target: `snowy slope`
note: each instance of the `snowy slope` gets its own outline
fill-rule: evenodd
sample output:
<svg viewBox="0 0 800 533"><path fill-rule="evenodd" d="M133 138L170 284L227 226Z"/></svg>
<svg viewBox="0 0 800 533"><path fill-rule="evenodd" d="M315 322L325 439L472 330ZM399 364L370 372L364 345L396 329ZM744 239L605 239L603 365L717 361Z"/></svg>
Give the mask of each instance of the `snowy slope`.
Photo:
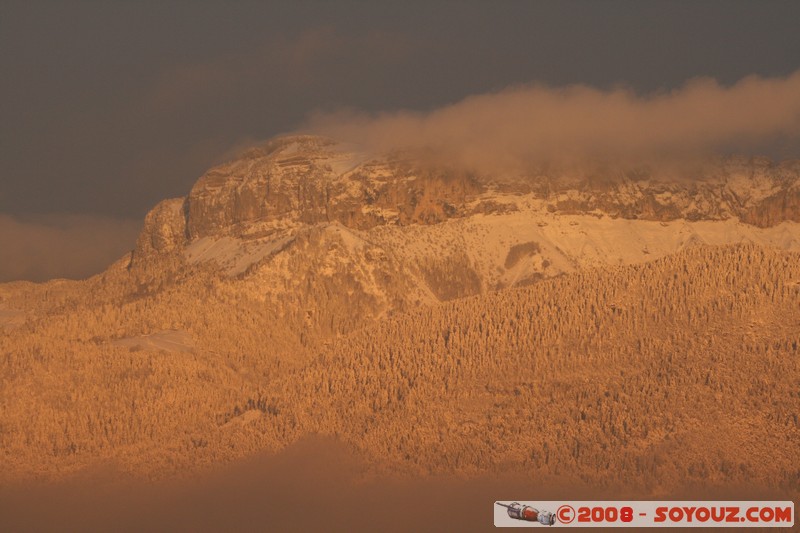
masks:
<svg viewBox="0 0 800 533"><path fill-rule="evenodd" d="M788 250L800 249L800 163L737 158L713 162L689 176L669 176L657 170L591 169L584 173L479 177L451 169L433 168L394 154L369 154L326 138L304 136L280 138L208 171L185 198L164 201L149 214L129 268L144 281L169 269L200 268L236 282L223 285L231 298L245 297L270 304L284 314L335 334L361 321L411 307L524 284L591 266L632 264L653 260L694 245L751 242Z"/></svg>

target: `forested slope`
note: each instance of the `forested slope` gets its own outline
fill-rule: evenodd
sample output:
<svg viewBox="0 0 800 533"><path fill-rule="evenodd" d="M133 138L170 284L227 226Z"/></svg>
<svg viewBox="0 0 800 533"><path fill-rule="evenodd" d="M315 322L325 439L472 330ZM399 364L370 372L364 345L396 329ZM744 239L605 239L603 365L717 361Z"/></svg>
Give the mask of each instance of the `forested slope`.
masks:
<svg viewBox="0 0 800 533"><path fill-rule="evenodd" d="M0 335L0 451L6 477L57 476L105 458L133 474L163 476L239 457L258 450L277 450L307 434L333 435L359 450L377 470L404 474L521 472L544 480L557 477L600 485L622 483L656 493L688 484L725 487L739 483L799 492L800 468L800 255L749 245L725 247L698 247L643 265L586 270L522 287L455 301L376 322L326 346L320 343L307 350L281 340L277 311L221 296L213 285L192 277L168 291L126 303L118 311L106 304L59 312ZM185 351L151 351L115 345L111 334L123 336L128 322L149 321L154 329L187 329L196 341Z"/></svg>

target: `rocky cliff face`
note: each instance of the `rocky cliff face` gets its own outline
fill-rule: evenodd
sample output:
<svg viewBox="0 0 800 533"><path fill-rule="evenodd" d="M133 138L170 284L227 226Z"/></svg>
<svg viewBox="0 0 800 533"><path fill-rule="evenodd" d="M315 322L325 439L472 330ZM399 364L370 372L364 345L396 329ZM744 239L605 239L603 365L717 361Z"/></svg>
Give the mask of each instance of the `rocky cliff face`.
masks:
<svg viewBox="0 0 800 533"><path fill-rule="evenodd" d="M466 213L466 204L483 190L476 180L465 175L444 174L418 175L396 160L372 157L323 138L304 136L278 139L259 149L252 149L237 160L213 169L200 178L188 196L188 237L192 239L223 233L263 235L288 225L338 222L353 229L368 229L378 224L395 223L433 223Z"/></svg>
<svg viewBox="0 0 800 533"><path fill-rule="evenodd" d="M464 172L420 167L400 158L367 154L324 138L307 136L277 138L263 147L252 149L235 160L212 169L199 179L186 198L160 203L147 217L145 229L136 247L141 254L171 251L183 244L205 237L224 235L251 238L267 236L288 228L334 222L356 230L366 230L379 225L433 224L478 213L494 212L503 208L493 201L493 194L500 192L531 196L543 200L548 211L568 214L601 213L614 217L663 221L678 220L723 220L735 217L758 227L771 227L785 220L800 221L800 162L788 162L776 165L765 159L733 159L704 169L702 175L685 176L678 180L656 179L645 173L608 170L608 175L598 176L596 171L582 176L534 175L509 181L502 176L491 176L479 179Z"/></svg>
<svg viewBox="0 0 800 533"><path fill-rule="evenodd" d="M136 248L136 256L147 257L156 254L169 253L182 248L187 242L187 231L186 200L182 198L164 200L149 212L145 219L144 227L137 241Z"/></svg>
<svg viewBox="0 0 800 533"><path fill-rule="evenodd" d="M764 199L760 202L741 211L740 218L743 222L760 227L769 227L777 225L784 221L800 222L800 188L795 181L794 186L787 187Z"/></svg>
<svg viewBox="0 0 800 533"><path fill-rule="evenodd" d="M517 188L544 200L549 212L570 214L593 213L635 220L671 221L681 219L692 221L738 219L748 224L763 228L777 225L784 221L800 221L800 161L789 161L776 164L765 158L731 158L723 161L705 163L703 167L680 173L668 173L655 169L637 169L613 168L595 169L576 175L534 175L517 180Z"/></svg>
<svg viewBox="0 0 800 533"><path fill-rule="evenodd" d="M513 285L520 285L594 264L624 264L654 259L695 243L759 242L788 249L800 248L798 227L783 224L800 221L800 161L776 164L764 159L730 159L710 165L690 175L663 178L663 173L610 168L568 175L556 173L521 176L476 176L450 169L426 167L401 156L369 154L328 139L310 136L280 137L208 172L199 179L186 198L163 201L147 215L130 267L144 286L150 273L189 266L207 268L225 277L242 279L231 292L275 304L329 334L355 327L353 316L372 317L422 303L453 299Z"/></svg>

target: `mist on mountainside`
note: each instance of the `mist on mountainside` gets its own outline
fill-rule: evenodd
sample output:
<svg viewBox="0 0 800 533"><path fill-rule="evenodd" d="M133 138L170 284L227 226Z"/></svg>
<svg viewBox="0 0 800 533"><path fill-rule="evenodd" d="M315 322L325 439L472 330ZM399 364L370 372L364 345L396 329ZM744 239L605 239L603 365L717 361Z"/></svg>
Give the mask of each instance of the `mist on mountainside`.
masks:
<svg viewBox="0 0 800 533"><path fill-rule="evenodd" d="M499 91L474 95L427 112L399 111L372 114L349 110L312 112L298 131L325 136L367 157L382 158L390 155L429 173L467 174L483 182L528 184L540 188L545 177L549 187L580 183L577 188L620 182L620 178L682 183L700 188L731 157L768 156L776 166L793 164L800 134L800 72L783 77L750 76L726 86L710 78L693 78L671 91L637 92L629 88L601 89L579 83L560 87L541 84L515 85ZM0 244L15 260L0 262L0 281L32 280L42 281L51 277L83 278L101 271L134 244L133 237L137 224L106 217L49 217L50 222L7 216L0 220ZM249 148L261 149L266 143L249 140L232 141L227 149L215 148L216 156L208 160L237 161ZM393 198L396 203L407 199Z"/></svg>
<svg viewBox="0 0 800 533"><path fill-rule="evenodd" d="M631 167L646 165L680 171L702 162L708 156L723 153L758 154L772 146L795 146L800 137L800 71L783 78L747 77L727 87L710 78L696 78L673 90L643 94L621 87L611 90L603 90L579 84L565 87L551 87L539 84L514 86L494 93L471 96L451 105L425 113L405 111L370 114L346 111L314 114L305 129L381 151L408 151L436 162L494 176L510 173L518 174L541 168L576 169L611 163Z"/></svg>
<svg viewBox="0 0 800 533"><path fill-rule="evenodd" d="M636 499L640 494L620 486L598 486L555 479L544 482L539 477L516 474L512 463L507 473L467 478L456 476L433 476L419 479L407 478L365 477L363 459L341 443L329 438L310 437L275 455L257 454L189 480L173 480L165 482L119 481L116 470L107 465L88 472L76 479L45 485L7 486L0 488L0 527L13 531L58 531L66 528L88 532L192 531L197 532L261 530L265 527L283 531L331 530L343 526L352 531L370 531L376 528L389 532L456 530L466 532L495 531L488 518L495 499L523 494L528 498L539 500L557 499L574 500ZM705 488L688 486L660 496L681 500L715 498L780 499L785 493L757 488L746 483L717 489L712 494Z"/></svg>

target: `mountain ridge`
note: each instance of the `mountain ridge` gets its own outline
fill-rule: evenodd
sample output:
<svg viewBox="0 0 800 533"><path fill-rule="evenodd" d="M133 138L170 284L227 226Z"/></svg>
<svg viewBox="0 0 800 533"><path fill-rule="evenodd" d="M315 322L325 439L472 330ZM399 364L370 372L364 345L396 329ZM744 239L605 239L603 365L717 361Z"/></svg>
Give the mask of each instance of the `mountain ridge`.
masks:
<svg viewBox="0 0 800 533"><path fill-rule="evenodd" d="M340 295L343 287L356 315L367 321L418 306L528 283L599 264L627 264L652 260L696 244L752 242L793 250L800 248L800 208L793 205L800 196L800 161L774 164L762 158L732 158L708 167L706 179L657 180L642 173L573 174L566 176L482 176L421 163L404 154L371 154L327 138L308 136L276 138L204 173L186 197L163 201L149 213L127 269L143 285L155 285L149 277L203 268L241 280L239 292L276 305L302 306L314 328L322 328L325 336L347 333L330 324L337 319L317 304L318 294Z"/></svg>
<svg viewBox="0 0 800 533"><path fill-rule="evenodd" d="M213 235L261 236L291 225L339 221L346 227L363 230L382 224L429 224L499 209L484 197L494 192L530 195L545 202L544 207L551 212L571 214L600 212L612 217L665 221L683 218L690 220L725 220L734 217L757 227L770 227L786 220L800 222L800 160L775 164L765 158L733 157L703 168L703 175L680 179L651 180L647 170L608 169L570 176L538 174L513 178L485 176L414 164L395 155L377 156L357 151L327 138L310 136L287 136L270 141L262 148L252 148L233 160L213 168L198 179L178 210L179 199L167 200L149 213L144 235L150 234L151 245L136 245L140 254Z"/></svg>

